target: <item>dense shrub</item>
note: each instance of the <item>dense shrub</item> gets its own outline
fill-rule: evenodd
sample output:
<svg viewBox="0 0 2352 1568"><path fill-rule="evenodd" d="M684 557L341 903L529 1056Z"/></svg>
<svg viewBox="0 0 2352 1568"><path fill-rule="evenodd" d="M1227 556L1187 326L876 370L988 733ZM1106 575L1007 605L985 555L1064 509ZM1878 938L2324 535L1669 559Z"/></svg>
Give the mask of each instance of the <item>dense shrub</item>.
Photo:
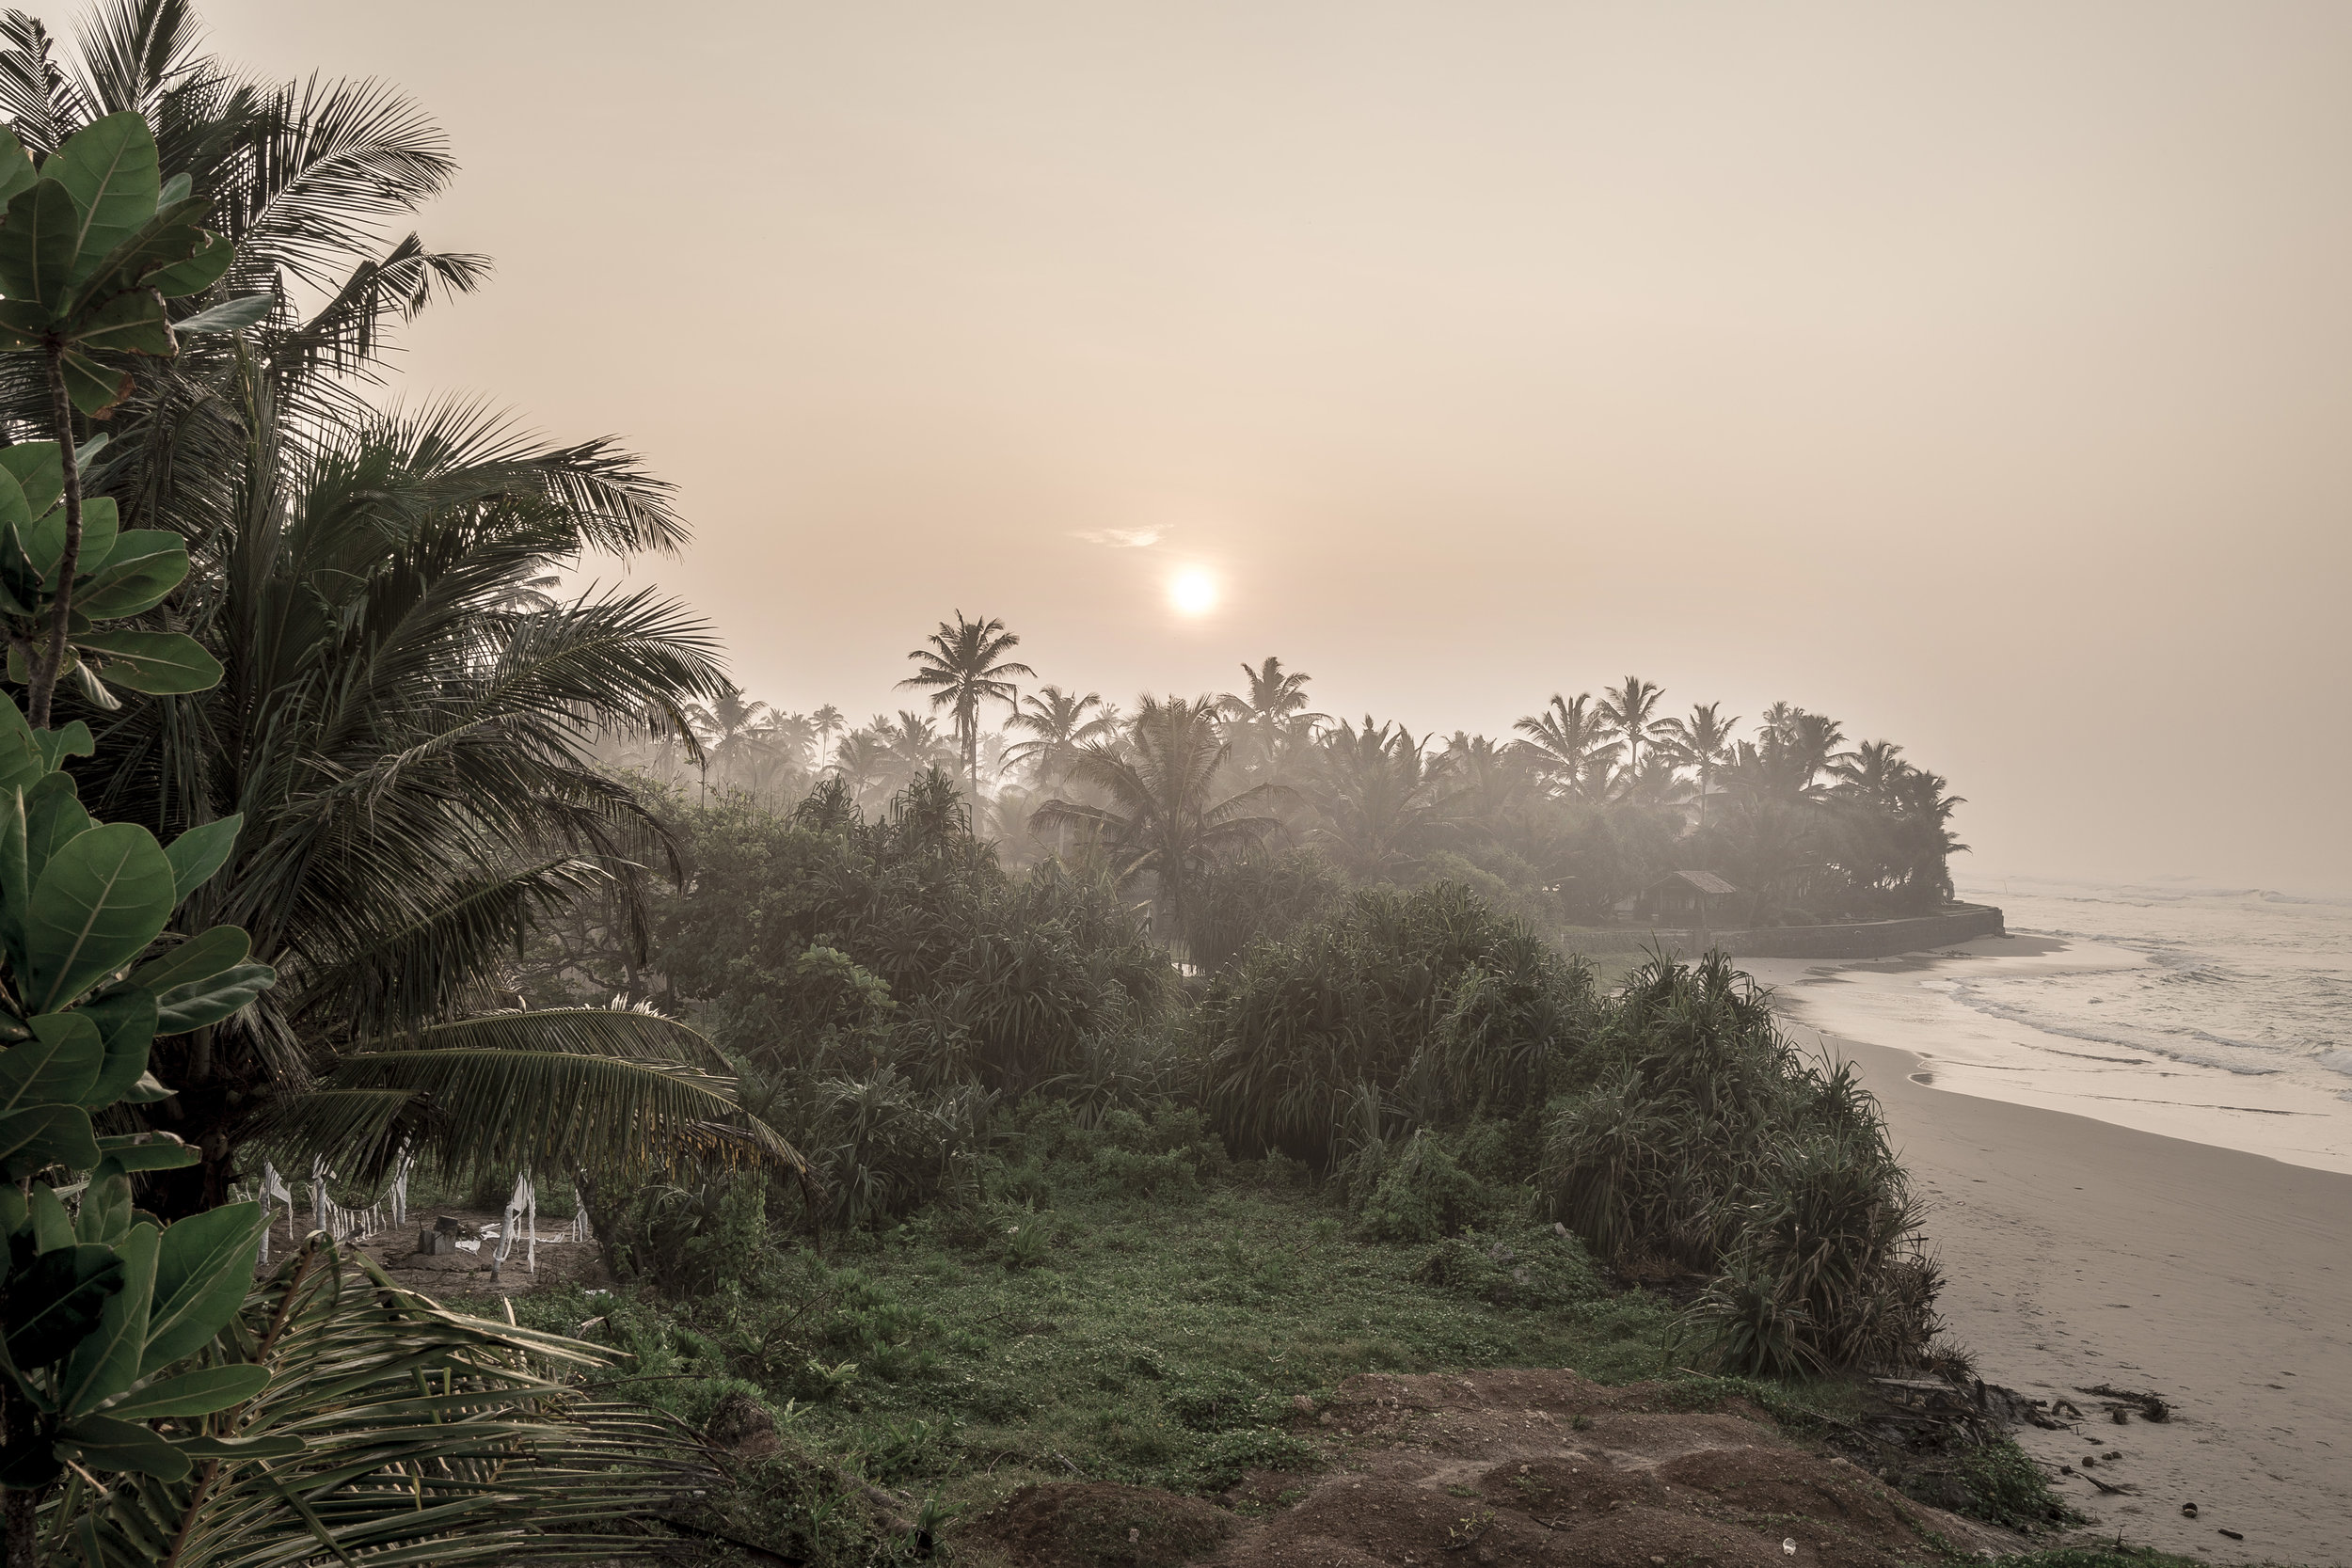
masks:
<svg viewBox="0 0 2352 1568"><path fill-rule="evenodd" d="M1618 1262L1662 1257L1714 1277L1690 1319L1728 1370L1789 1376L1836 1365L1900 1363L1917 1358L1934 1331L1935 1271L1918 1244L1919 1212L1887 1144L1878 1108L1847 1070L1804 1062L1775 1026L1764 993L1718 954L1694 966L1658 960L1631 978L1601 1039L1610 1061L1602 1082L1552 1111L1540 1181L1554 1212L1603 1257Z"/></svg>
<svg viewBox="0 0 2352 1568"><path fill-rule="evenodd" d="M1599 1005L1590 972L1457 884L1442 883L1407 893L1386 887L1362 890L1291 939L1258 943L1210 986L1197 1020L1203 1101L1215 1125L1237 1155L1258 1156L1272 1148L1327 1169L1374 1132L1384 1140L1422 1125L1441 1125L1485 1110L1507 1116L1551 1092L1556 1079L1572 1083Z"/></svg>
<svg viewBox="0 0 2352 1568"><path fill-rule="evenodd" d="M1054 862L1015 879L999 869L993 847L976 839L953 782L934 771L895 800L883 816L868 822L837 783L821 786L783 819L739 800L683 812L692 876L660 912L655 960L678 1001L696 1005L721 1050L758 1073L866 1073L887 1062L922 1087L970 1082L1016 1095L1089 1069L1089 1043L1134 1035L1158 1020L1173 974L1106 883L1074 877Z"/></svg>

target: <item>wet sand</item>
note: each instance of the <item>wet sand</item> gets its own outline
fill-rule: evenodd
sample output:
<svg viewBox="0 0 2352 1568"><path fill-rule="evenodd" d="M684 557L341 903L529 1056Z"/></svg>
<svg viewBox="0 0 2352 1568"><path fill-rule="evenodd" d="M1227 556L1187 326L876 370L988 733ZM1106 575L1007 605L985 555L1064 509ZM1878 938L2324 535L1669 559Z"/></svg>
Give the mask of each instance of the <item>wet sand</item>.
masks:
<svg viewBox="0 0 2352 1568"><path fill-rule="evenodd" d="M1947 1276L1943 1304L1951 1337L1976 1354L1981 1375L2038 1397L2073 1396L2093 1418L2070 1433L2026 1431L2020 1441L2041 1460L2078 1467L2058 1484L2075 1506L2127 1540L2223 1562L2352 1563L2352 1178L2037 1107L1947 1092L1917 1081L1931 1074L1912 1053L1835 1037L1814 1037L1857 1064L1885 1107L1897 1143L1931 1211L1928 1227ZM2097 1384L2158 1393L2178 1409L2170 1422L2115 1425L2075 1390ZM2128 1493L2103 1495L2087 1481L2081 1458L2114 1451L2088 1473ZM1799 1026L1804 1019L1802 992L1782 991Z"/></svg>

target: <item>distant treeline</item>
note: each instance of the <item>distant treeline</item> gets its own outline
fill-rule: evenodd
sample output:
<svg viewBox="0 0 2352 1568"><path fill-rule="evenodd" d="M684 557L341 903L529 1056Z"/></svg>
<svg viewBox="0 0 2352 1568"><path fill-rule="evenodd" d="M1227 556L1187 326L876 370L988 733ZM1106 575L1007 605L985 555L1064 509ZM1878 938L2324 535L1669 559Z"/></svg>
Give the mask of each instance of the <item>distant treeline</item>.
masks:
<svg viewBox="0 0 2352 1568"><path fill-rule="evenodd" d="M1035 673L1007 657L1020 640L997 622L958 616L911 655L937 718L909 709L850 727L836 707L786 713L735 692L624 748L617 760L707 799L733 791L786 811L823 779L837 779L856 804L871 811L933 768L961 780L978 829L1011 867L1057 857L1076 866L1103 865L1148 899L1166 938L1215 941L1199 889L1215 867L1310 850L1327 871L1356 884L1461 881L1542 926L1800 924L1930 912L1950 899L1953 797L1944 777L1907 761L1892 740L1850 741L1837 720L1784 702L1771 705L1750 730L1715 702L1669 714L1661 688L1633 675L1599 693L1556 694L1504 739L1459 731L1443 739L1367 715L1359 722L1312 710L1308 676L1268 657L1225 694L1140 699L1131 711L1095 692L1015 682Z"/></svg>

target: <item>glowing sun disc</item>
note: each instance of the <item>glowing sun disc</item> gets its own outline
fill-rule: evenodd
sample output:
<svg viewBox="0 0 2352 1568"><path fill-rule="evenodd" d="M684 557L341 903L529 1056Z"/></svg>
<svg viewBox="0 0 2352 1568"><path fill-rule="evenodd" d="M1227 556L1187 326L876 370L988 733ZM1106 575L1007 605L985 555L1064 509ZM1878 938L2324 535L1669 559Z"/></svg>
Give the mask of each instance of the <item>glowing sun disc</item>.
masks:
<svg viewBox="0 0 2352 1568"><path fill-rule="evenodd" d="M1216 580L1204 570L1194 568L1182 571L1172 579L1169 590L1170 602L1179 612L1187 616L1200 616L1214 609L1217 601L1218 594Z"/></svg>

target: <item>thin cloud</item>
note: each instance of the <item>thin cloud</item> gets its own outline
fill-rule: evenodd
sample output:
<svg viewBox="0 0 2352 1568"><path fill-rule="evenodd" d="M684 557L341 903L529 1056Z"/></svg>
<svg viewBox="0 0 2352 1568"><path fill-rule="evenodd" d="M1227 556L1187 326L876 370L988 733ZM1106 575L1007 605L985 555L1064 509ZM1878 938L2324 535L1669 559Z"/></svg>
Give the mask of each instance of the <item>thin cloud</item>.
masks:
<svg viewBox="0 0 2352 1568"><path fill-rule="evenodd" d="M1164 535L1165 530L1148 528L1144 529L1115 529L1075 531L1073 536L1086 543L1114 548L1143 548L1157 544Z"/></svg>

